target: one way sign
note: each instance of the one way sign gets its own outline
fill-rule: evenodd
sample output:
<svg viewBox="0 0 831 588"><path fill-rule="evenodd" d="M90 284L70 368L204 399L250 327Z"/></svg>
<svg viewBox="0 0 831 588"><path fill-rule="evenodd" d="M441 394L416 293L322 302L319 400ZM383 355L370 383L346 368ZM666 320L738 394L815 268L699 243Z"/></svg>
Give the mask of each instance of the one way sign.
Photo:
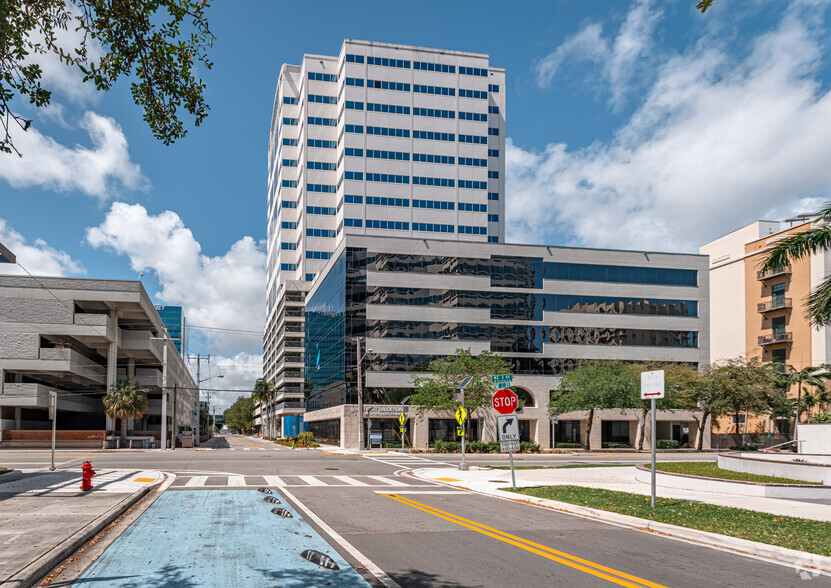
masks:
<svg viewBox="0 0 831 588"><path fill-rule="evenodd" d="M517 415L502 415L497 417L497 429L500 446L500 452L520 452L520 440L518 420Z"/></svg>

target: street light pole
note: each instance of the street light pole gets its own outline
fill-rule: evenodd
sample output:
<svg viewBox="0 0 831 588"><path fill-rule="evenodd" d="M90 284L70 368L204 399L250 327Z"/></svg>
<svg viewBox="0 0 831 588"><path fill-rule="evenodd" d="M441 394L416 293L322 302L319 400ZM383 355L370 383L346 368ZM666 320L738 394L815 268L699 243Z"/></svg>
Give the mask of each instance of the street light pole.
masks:
<svg viewBox="0 0 831 588"><path fill-rule="evenodd" d="M165 326L163 333L163 337L151 337L152 340L164 340L163 348L162 379L162 395L161 418L161 445L160 450L167 450L167 425L168 393L167 387L168 375L168 346L169 338L167 330ZM174 439L173 445L175 446L175 430L172 438ZM175 423L172 425L175 427Z"/></svg>
<svg viewBox="0 0 831 588"><path fill-rule="evenodd" d="M361 345L360 338L356 338L357 376L358 402L358 409L360 425L359 429L358 444L359 448L365 449L364 436L364 425L363 402L362 366Z"/></svg>

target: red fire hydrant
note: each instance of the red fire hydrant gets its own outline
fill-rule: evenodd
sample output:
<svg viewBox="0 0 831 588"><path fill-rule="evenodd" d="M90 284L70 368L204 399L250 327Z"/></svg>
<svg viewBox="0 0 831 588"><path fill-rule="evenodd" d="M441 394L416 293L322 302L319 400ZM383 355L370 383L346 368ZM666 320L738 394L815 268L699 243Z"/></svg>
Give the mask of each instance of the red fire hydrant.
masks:
<svg viewBox="0 0 831 588"><path fill-rule="evenodd" d="M93 471L92 466L88 460L82 466L82 484L80 487L81 490L92 490L93 488L91 481L92 476L96 475L96 471Z"/></svg>

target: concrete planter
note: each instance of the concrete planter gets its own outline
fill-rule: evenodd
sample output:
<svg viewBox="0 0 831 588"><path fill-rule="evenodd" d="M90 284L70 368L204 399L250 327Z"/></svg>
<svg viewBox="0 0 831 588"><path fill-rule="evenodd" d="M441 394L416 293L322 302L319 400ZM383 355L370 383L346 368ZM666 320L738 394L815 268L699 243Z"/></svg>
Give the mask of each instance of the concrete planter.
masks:
<svg viewBox="0 0 831 588"><path fill-rule="evenodd" d="M663 487L747 496L774 498L796 498L816 500L821 499L831 499L831 486L821 486L778 484L771 484L751 482L722 480L689 475L657 471L656 478L656 485ZM636 466L636 478L640 483L651 484L651 470L643 466Z"/></svg>
<svg viewBox="0 0 831 588"><path fill-rule="evenodd" d="M816 482L831 486L831 464L811 463L810 456L804 454L792 455L788 461L783 461L784 456L776 456L767 454L745 453L724 453L718 455L718 466L723 469L738 472L772 476ZM793 462L795 458L809 460L806 462Z"/></svg>

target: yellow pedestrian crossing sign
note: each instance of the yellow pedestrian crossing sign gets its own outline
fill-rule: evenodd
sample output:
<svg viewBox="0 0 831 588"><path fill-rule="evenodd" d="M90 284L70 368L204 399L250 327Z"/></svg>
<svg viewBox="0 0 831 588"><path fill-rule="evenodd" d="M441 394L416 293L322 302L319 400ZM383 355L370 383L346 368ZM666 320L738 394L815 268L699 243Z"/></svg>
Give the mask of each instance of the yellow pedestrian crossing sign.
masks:
<svg viewBox="0 0 831 588"><path fill-rule="evenodd" d="M467 413L463 407L459 406L456 411L455 414L456 419L460 426L463 425L467 415Z"/></svg>
<svg viewBox="0 0 831 588"><path fill-rule="evenodd" d="M400 425L403 426L406 420L406 417L404 413L402 412L399 416L398 420Z"/></svg>
<svg viewBox="0 0 831 588"><path fill-rule="evenodd" d="M458 428L457 429L457 436L463 437L465 434L465 429L462 427Z"/></svg>

